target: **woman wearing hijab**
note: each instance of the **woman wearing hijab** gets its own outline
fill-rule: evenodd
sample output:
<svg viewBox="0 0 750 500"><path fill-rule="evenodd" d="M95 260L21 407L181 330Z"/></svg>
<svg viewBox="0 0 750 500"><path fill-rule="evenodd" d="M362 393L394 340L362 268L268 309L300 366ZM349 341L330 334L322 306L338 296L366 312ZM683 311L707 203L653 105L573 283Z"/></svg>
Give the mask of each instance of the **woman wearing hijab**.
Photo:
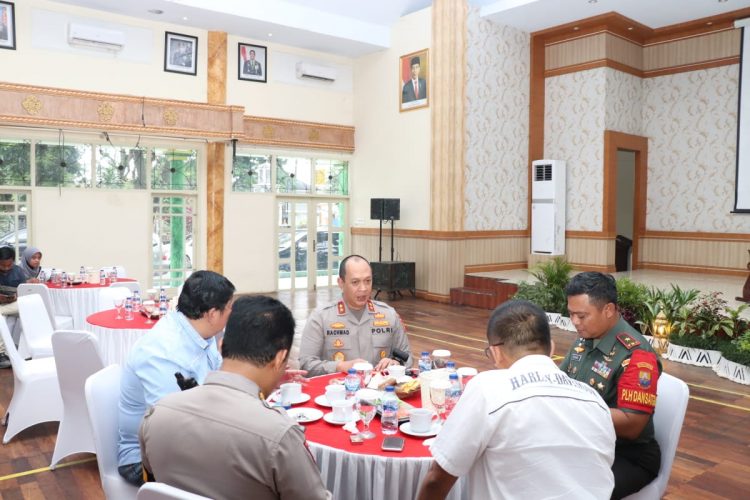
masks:
<svg viewBox="0 0 750 500"><path fill-rule="evenodd" d="M38 282L41 269L41 265L42 253L37 247L28 247L23 251L20 266L28 282Z"/></svg>

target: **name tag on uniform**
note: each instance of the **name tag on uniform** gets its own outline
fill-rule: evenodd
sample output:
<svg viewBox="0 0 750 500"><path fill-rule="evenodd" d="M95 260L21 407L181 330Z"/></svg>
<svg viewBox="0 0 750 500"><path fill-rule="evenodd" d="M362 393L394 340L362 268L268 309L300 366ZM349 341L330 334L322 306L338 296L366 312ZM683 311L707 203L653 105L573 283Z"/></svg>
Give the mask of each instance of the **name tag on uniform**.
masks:
<svg viewBox="0 0 750 500"><path fill-rule="evenodd" d="M571 360L574 361L578 362L579 361L582 359L582 354L578 353L574 353L572 354L571 355Z"/></svg>

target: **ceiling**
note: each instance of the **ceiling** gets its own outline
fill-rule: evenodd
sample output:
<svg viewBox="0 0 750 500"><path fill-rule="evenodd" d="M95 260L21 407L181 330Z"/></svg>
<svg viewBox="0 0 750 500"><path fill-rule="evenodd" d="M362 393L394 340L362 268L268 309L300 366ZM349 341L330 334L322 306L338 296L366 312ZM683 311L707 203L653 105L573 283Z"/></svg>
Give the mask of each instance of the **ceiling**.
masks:
<svg viewBox="0 0 750 500"><path fill-rule="evenodd" d="M91 8L134 17L209 30L222 31L256 40L277 43L349 57L357 57L388 48L390 44L390 28L400 17L431 5L432 0L126 0L56 0L61 3ZM533 32L609 12L615 11L646 26L657 28L750 7L750 0L468 0L470 5L480 8L480 16L498 23L512 26L527 32ZM163 11L157 15L154 10Z"/></svg>

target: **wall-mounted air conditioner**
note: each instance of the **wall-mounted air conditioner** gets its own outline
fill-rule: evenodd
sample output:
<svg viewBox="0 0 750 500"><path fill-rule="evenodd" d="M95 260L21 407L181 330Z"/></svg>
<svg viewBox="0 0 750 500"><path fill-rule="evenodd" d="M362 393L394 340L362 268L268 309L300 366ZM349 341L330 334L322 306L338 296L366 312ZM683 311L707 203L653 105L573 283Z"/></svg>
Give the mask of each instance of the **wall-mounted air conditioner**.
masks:
<svg viewBox="0 0 750 500"><path fill-rule="evenodd" d="M312 79L327 82L334 82L336 79L337 73L336 69L302 61L296 64L296 75L298 79Z"/></svg>
<svg viewBox="0 0 750 500"><path fill-rule="evenodd" d="M531 193L532 197L531 218L531 254L560 255L565 254L566 190L566 175L565 162L557 160L538 160L532 162L532 186Z"/></svg>
<svg viewBox="0 0 750 500"><path fill-rule="evenodd" d="M75 23L70 23L68 33L68 44L112 51L119 51L123 49L125 42L125 35L123 32L94 26Z"/></svg>

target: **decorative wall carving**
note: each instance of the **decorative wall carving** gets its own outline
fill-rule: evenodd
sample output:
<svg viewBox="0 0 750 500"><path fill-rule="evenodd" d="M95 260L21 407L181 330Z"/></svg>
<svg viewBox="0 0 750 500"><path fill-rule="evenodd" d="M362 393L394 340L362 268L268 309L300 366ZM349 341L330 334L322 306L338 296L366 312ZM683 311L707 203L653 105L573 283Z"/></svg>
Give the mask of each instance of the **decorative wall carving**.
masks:
<svg viewBox="0 0 750 500"><path fill-rule="evenodd" d="M114 107L108 102L103 102L97 107L97 112L99 116L99 120L103 122L111 122L112 118L114 114Z"/></svg>
<svg viewBox="0 0 750 500"><path fill-rule="evenodd" d="M24 98L22 102L22 106L26 111L30 115L37 115L42 108L42 103L38 97L32 95Z"/></svg>
<svg viewBox="0 0 750 500"><path fill-rule="evenodd" d="M244 127L241 142L282 146L311 148L333 150L354 151L354 127L308 122L265 118L245 116L243 122Z"/></svg>

